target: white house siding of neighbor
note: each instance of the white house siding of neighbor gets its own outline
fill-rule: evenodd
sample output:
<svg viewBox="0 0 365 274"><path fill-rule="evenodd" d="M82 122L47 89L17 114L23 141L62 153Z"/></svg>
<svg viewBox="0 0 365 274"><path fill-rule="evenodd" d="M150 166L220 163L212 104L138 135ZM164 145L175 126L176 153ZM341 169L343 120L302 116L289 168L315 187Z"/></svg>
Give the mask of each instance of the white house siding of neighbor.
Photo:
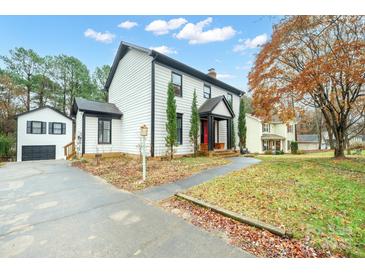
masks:
<svg viewBox="0 0 365 274"><path fill-rule="evenodd" d="M295 122L282 123L277 117L273 117L272 121L268 122L265 122L260 119L259 118L249 114L246 114L246 125L247 129L246 144L247 149L252 153L263 153L268 150L275 151L282 151L286 153L290 152L290 143L295 140Z"/></svg>
<svg viewBox="0 0 365 274"><path fill-rule="evenodd" d="M64 146L72 142L73 126L73 122L71 118L63 114L57 110L50 107L43 107L17 115L17 161L56 159L65 159L64 150Z"/></svg>

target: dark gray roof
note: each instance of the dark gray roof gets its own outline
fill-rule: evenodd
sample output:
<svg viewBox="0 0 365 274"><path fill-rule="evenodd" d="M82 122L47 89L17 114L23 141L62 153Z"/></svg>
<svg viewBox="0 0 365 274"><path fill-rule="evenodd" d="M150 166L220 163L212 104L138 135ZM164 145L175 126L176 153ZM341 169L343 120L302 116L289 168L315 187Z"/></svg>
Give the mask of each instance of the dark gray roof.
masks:
<svg viewBox="0 0 365 274"><path fill-rule="evenodd" d="M223 82L204 73L180 62L176 60L158 52L157 51L138 46L122 41L119 47L111 68L107 81L105 85L105 89L108 90L112 81L113 77L115 73L120 60L122 59L127 52L129 48L133 48L144 52L151 56L158 62L164 64L180 71L196 77L204 81L212 84L240 96L245 93L243 91L236 88Z"/></svg>
<svg viewBox="0 0 365 274"><path fill-rule="evenodd" d="M218 104L222 101L224 102L232 116L233 117L235 116L233 111L230 105L226 99L224 95L208 99L199 107L198 111L200 114L204 114L211 113Z"/></svg>
<svg viewBox="0 0 365 274"><path fill-rule="evenodd" d="M72 120L73 119L62 112L55 108L50 106L44 106L42 107L38 107L40 108L33 109L29 111L24 112L16 115L16 118L23 115L33 112L47 108L52 110L67 118Z"/></svg>
<svg viewBox="0 0 365 274"><path fill-rule="evenodd" d="M93 113L97 114L98 113L115 115L121 117L122 113L115 104L111 103L106 103L87 100L83 98L75 98L74 106L72 111L75 116L77 109L88 113Z"/></svg>
<svg viewBox="0 0 365 274"><path fill-rule="evenodd" d="M302 135L298 135L297 138L298 142L314 142L318 143L319 141L318 135L316 134L304 134Z"/></svg>

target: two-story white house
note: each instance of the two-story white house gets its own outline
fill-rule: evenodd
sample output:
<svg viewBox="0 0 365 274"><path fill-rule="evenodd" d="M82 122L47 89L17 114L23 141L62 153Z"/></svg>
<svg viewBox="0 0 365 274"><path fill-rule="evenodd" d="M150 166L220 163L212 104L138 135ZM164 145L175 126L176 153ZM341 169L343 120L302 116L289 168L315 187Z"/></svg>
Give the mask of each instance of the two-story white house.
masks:
<svg viewBox="0 0 365 274"><path fill-rule="evenodd" d="M177 111L177 125L178 145L176 149L176 155L193 154L193 148L189 137L191 110L194 90L196 92L200 118L200 149L211 151L218 149L231 149L232 120L237 134L237 117L240 97L244 92L217 79L215 70L212 69L206 74L156 51L122 42L115 57L105 88L108 93L108 103L98 103L79 98L75 100L71 115L75 117L76 124L75 141L78 154L82 156L92 155L96 153L122 153L140 155L140 126L145 124L148 128L147 148L149 156L166 156L167 149L165 145L166 127L166 105L168 84L172 82L175 92Z"/></svg>
<svg viewBox="0 0 365 274"><path fill-rule="evenodd" d="M270 122L265 122L259 118L250 114L246 114L246 128L247 126L246 145L247 149L252 153L263 153L266 151L282 151L286 153L290 151L290 145L292 141L295 141L295 122L293 121L285 123L279 120L277 116L273 116Z"/></svg>

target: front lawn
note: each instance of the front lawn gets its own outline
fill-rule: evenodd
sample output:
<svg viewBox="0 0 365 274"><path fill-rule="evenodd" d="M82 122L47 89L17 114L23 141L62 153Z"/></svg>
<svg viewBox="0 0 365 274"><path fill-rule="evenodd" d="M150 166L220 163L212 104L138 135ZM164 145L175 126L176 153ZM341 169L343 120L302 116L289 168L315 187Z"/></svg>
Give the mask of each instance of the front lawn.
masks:
<svg viewBox="0 0 365 274"><path fill-rule="evenodd" d="M83 169L93 174L101 177L119 188L131 191L141 190L147 187L159 185L176 181L206 169L222 165L228 164L230 161L226 159L214 157L210 158L206 157L187 157L174 159L171 161L167 160L149 159L147 162L147 179L144 183L142 180L142 169L140 160L132 157L122 156L123 157L109 158L105 158L101 159L100 165L97 167L95 159L79 161L75 161L73 165Z"/></svg>
<svg viewBox="0 0 365 274"><path fill-rule="evenodd" d="M249 168L234 172L188 190L189 195L244 215L249 216L274 225L279 226L292 232L296 240L302 240L308 242L314 247L321 250L329 251L332 255L365 257L365 156L352 156L345 160L333 160L330 153L320 153L320 154L264 156L260 156L262 163Z"/></svg>

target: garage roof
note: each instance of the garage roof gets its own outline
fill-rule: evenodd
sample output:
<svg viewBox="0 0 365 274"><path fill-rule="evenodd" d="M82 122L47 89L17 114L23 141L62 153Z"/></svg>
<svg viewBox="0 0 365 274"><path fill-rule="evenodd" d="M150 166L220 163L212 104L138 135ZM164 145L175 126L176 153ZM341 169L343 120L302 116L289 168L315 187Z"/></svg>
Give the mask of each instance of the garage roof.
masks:
<svg viewBox="0 0 365 274"><path fill-rule="evenodd" d="M73 119L62 112L55 108L50 106L44 106L42 107L41 107L28 111L21 113L17 115L16 114L16 118L20 116L40 110L45 109L47 108L52 110L71 120Z"/></svg>
<svg viewBox="0 0 365 274"><path fill-rule="evenodd" d="M77 110L83 111L87 113L102 114L107 114L112 115L119 116L119 119L122 115L122 113L115 104L111 103L107 103L92 101L83 98L77 97L79 98L75 98L75 99L72 111L72 115L76 115Z"/></svg>

